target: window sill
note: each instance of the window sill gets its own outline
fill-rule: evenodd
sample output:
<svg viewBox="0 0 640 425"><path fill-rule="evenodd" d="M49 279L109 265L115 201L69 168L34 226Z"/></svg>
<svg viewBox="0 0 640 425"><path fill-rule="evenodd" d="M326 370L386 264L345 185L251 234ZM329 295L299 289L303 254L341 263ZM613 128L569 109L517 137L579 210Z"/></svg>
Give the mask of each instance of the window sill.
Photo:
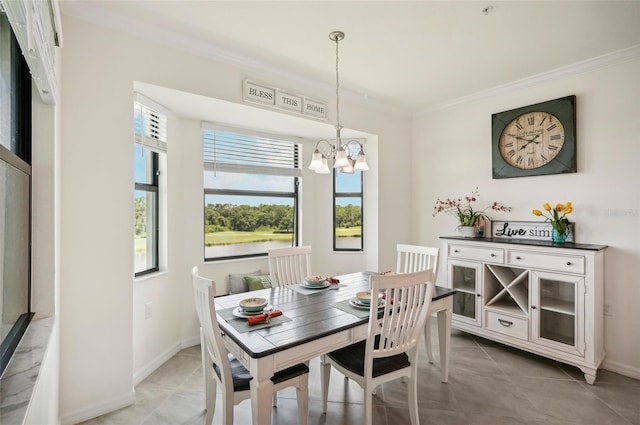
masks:
<svg viewBox="0 0 640 425"><path fill-rule="evenodd" d="M26 417L41 370L42 364L49 345L55 322L53 317L35 320L30 323L4 373L0 381L0 424L23 424Z"/></svg>
<svg viewBox="0 0 640 425"><path fill-rule="evenodd" d="M168 270L163 270L156 272L147 274L139 277L134 277L133 282L136 283L154 279L168 274Z"/></svg>

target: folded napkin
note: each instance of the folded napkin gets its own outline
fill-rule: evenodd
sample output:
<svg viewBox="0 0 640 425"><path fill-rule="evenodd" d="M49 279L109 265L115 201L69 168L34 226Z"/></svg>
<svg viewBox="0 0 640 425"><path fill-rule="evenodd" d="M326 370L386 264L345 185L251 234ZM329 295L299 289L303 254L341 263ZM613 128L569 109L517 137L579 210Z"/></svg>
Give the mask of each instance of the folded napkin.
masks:
<svg viewBox="0 0 640 425"><path fill-rule="evenodd" d="M246 322L250 325L254 325L259 324L264 322L268 322L271 318L279 316L283 314L281 310L275 310L270 312L257 315L248 317Z"/></svg>

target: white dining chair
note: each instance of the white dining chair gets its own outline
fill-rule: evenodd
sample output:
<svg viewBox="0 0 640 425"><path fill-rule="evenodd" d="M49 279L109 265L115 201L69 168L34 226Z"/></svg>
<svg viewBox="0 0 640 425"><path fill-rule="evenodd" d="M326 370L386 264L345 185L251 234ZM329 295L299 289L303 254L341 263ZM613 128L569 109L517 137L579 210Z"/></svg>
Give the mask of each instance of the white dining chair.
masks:
<svg viewBox="0 0 640 425"><path fill-rule="evenodd" d="M311 260L312 246L301 246L299 247L291 247L274 249L268 250L268 261L271 280L273 287L290 285L303 282L305 277L311 276Z"/></svg>
<svg viewBox="0 0 640 425"><path fill-rule="evenodd" d="M365 425L372 425L372 395L376 387L386 382L405 377L408 381L408 397L411 425L419 425L417 397L417 373L418 367L417 346L425 324L434 286L434 275L432 270L411 273L388 275L370 275L370 284L373 295L385 290L384 307L382 311L382 319L378 319L379 311L376 307L370 310L367 339L322 356L321 376L323 392L323 414L327 411L328 392L331 367L334 367L346 377L356 382L365 390Z"/></svg>
<svg viewBox="0 0 640 425"><path fill-rule="evenodd" d="M397 262L396 273L408 273L432 269L434 274L434 284L437 280L439 258L439 248L405 244L397 244ZM431 316L427 316L425 324L424 337L428 359L430 363L434 362L431 339Z"/></svg>
<svg viewBox="0 0 640 425"><path fill-rule="evenodd" d="M233 425L233 408L242 401L251 397L251 382L253 378L248 370L232 355L227 352L217 320L214 301L215 291L215 285L213 281L200 276L197 267L192 268L192 283L196 309L201 328L201 337L205 385L206 414L205 425L212 425L216 400L217 385L221 386L222 400L222 424L227 425ZM309 369L306 364L301 363L278 372L271 377L273 394L280 390L292 386L296 387L297 395L299 423L306 425L308 413L308 383Z"/></svg>
<svg viewBox="0 0 640 425"><path fill-rule="evenodd" d="M440 248L405 244L397 244L397 262L396 273L408 273L432 269L437 279L439 253L439 249Z"/></svg>

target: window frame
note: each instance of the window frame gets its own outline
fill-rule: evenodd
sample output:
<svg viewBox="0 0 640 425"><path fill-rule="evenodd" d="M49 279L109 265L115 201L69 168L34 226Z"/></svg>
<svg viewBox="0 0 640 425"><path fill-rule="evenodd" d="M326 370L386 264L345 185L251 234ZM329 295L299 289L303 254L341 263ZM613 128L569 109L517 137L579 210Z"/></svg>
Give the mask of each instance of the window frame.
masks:
<svg viewBox="0 0 640 425"><path fill-rule="evenodd" d="M31 199L33 188L33 176L31 167L32 159L32 111L33 95L32 88L33 80L27 63L23 55L16 37L5 12L0 10L3 30L9 33L6 43L4 53L8 53L10 60L8 64L8 71L10 75L8 79L10 87L7 91L10 105L10 131L11 142L9 147L2 144L3 160L28 175L29 179L28 234L28 269L31 270L32 262L32 251L31 242L33 237L32 218L33 200ZM0 376L4 373L22 338L35 314L32 310L32 285L31 273L27 272L26 311L20 306L20 314L11 328L4 338L0 340ZM5 303L13 300L6 294L1 294Z"/></svg>
<svg viewBox="0 0 640 425"><path fill-rule="evenodd" d="M154 200L155 200L151 213L153 223L152 230L153 241L152 258L152 267L133 273L136 278L151 273L159 271L159 237L160 233L159 214L160 197L159 190L159 154L143 147L144 151L145 155L151 155L150 162L150 168L149 173L151 178L151 182L145 183L138 182L134 180L134 200L136 191L140 191L154 194ZM146 231L148 239L150 229L147 227Z"/></svg>
<svg viewBox="0 0 640 425"><path fill-rule="evenodd" d="M333 168L333 222L333 252L364 252L364 222L364 180L362 171L355 171L360 177L360 192L337 192L337 180L339 171ZM336 243L338 238L337 235L337 222L336 224L337 216L336 212L337 200L340 198L359 198L361 202L360 213L361 229L360 244L360 248L338 248Z"/></svg>
<svg viewBox="0 0 640 425"><path fill-rule="evenodd" d="M293 235L292 246L298 246L300 230L299 227L299 195L300 177L293 177L293 192L287 192L263 191L228 189L218 189L204 188L203 205L204 209L206 206L206 195L249 196L262 197L289 198L293 198L293 226L294 230ZM217 257L206 257L206 246L203 246L204 253L203 257L205 262L210 262L248 258L263 257L267 256L268 252ZM204 215L203 217L203 229L204 227Z"/></svg>
<svg viewBox="0 0 640 425"><path fill-rule="evenodd" d="M139 277L160 271L161 261L160 255L161 247L161 208L165 211L166 206L161 201L161 189L164 190L165 179L161 179L161 167L165 168L165 159L159 155L166 155L168 134L167 129L169 112L159 104L139 93L134 92L133 111L134 109L133 120L134 156L138 151L135 147L139 148L145 156L149 156L146 164L144 181L136 181L135 168L135 157L133 157L134 163L134 242L134 279ZM142 270L136 271L135 246L135 200L137 191L146 192L147 225L146 230L147 247L152 247L146 250L147 260L147 267ZM148 202L150 198L154 199L152 203ZM148 221L153 221L150 227Z"/></svg>
<svg viewBox="0 0 640 425"><path fill-rule="evenodd" d="M207 257L205 211L207 204L206 197L212 195L250 197L290 198L293 202L293 227L292 246L298 246L300 242L301 225L300 220L300 188L302 181L302 176L300 166L302 140L293 136L271 134L255 130L219 125L202 121L203 163L204 161L203 177L207 177L207 172L215 172L234 173L240 175L269 175L285 177L291 177L293 186L291 191L276 191L203 187L203 258L205 262L211 262L249 258L264 257L268 256L268 251L211 257ZM256 138L255 152L260 153L265 148L265 144L272 142L276 145L290 144L290 154L289 161L282 161L282 157L275 156L263 157L264 161L256 160L256 155L249 151L245 152L245 157L252 160L246 162L242 160L238 161L233 159L242 157L243 144L249 139ZM220 140L223 144L237 139L240 144L233 148L233 156L226 156L225 153L220 153L218 162L215 152L215 140ZM210 147L213 140L213 155ZM216 138L219 131L221 139Z"/></svg>

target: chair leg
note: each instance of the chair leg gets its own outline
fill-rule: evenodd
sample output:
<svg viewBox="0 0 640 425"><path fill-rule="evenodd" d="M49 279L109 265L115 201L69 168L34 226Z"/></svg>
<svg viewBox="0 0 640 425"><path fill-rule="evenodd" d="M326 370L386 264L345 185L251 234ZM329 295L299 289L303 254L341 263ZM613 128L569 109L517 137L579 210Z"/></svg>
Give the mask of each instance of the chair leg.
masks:
<svg viewBox="0 0 640 425"><path fill-rule="evenodd" d="M365 414L365 420L364 424L367 425L371 425L372 423L372 394L374 389L375 391L375 388L371 389L371 388L365 385L365 398L364 402Z"/></svg>
<svg viewBox="0 0 640 425"><path fill-rule="evenodd" d="M331 366L327 361L325 355L322 355L320 364L321 374L322 398L322 411L325 415L327 411L328 394Z"/></svg>
<svg viewBox="0 0 640 425"><path fill-rule="evenodd" d="M410 420L411 425L419 425L418 403L417 400L417 373L415 373L415 367L408 381L408 397Z"/></svg>
<svg viewBox="0 0 640 425"><path fill-rule="evenodd" d="M429 315L426 320L425 325L424 332L424 336L429 363L433 364L434 362L433 354L432 350L431 331L431 316Z"/></svg>
<svg viewBox="0 0 640 425"><path fill-rule="evenodd" d="M234 403L233 394L227 395L223 394L223 404L222 425L233 425L234 411Z"/></svg>
<svg viewBox="0 0 640 425"><path fill-rule="evenodd" d="M308 411L308 374L304 377L299 378L299 382L296 388L297 402L298 406L299 422L300 425L307 425Z"/></svg>
<svg viewBox="0 0 640 425"><path fill-rule="evenodd" d="M206 414L205 421L205 425L212 425L215 409L217 387L216 382L212 375L211 364L209 360L205 345L203 329L200 327L201 353L201 360L205 385L205 408Z"/></svg>

